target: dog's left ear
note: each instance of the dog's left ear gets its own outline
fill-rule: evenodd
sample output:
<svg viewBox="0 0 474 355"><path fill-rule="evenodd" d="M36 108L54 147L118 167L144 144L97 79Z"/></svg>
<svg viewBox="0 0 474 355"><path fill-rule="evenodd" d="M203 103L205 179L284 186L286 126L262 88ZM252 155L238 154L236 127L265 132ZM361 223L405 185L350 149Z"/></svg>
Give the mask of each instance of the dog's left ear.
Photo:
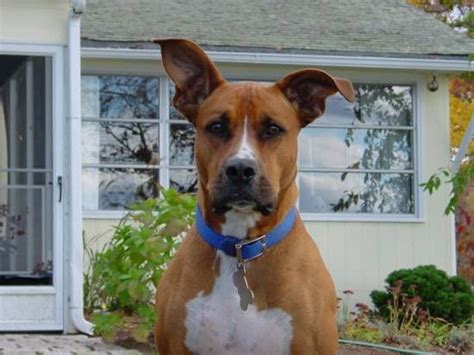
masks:
<svg viewBox="0 0 474 355"><path fill-rule="evenodd" d="M201 48L195 43L189 40L181 39L157 39L152 42L160 44L163 64L165 69L171 80L175 83L176 89L173 101L174 107L193 123L194 123L198 110L203 102L218 86L224 82L224 78L216 67Z"/></svg>
<svg viewBox="0 0 474 355"><path fill-rule="evenodd" d="M291 73L279 81L275 84L283 93L297 111L300 118L301 126L304 127L323 114L326 109L326 98L338 92L347 100L351 102L355 101L355 95L353 87L350 80L334 77L324 71L316 69L305 69Z"/></svg>

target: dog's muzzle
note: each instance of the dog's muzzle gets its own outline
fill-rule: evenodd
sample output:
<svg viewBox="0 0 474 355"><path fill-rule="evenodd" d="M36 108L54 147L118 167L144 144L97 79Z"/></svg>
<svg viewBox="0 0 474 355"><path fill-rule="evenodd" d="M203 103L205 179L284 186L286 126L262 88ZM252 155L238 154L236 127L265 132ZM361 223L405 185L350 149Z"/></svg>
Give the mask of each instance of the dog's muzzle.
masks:
<svg viewBox="0 0 474 355"><path fill-rule="evenodd" d="M254 160L246 158L230 158L223 166L213 190L213 207L215 212L220 213L224 213L232 209L243 211L249 211L254 210L266 215L270 214L274 208L274 203L273 192L269 183L261 174L258 163Z"/></svg>

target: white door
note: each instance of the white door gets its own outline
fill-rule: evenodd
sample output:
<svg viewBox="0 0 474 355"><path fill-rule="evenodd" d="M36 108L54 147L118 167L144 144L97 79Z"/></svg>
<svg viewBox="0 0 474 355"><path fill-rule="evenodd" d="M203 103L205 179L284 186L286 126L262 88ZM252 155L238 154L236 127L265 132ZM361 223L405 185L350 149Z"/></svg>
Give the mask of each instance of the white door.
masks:
<svg viewBox="0 0 474 355"><path fill-rule="evenodd" d="M56 100L63 99L52 94L60 83L62 63L59 55L27 55L5 54L0 53L0 331L25 330L63 330L63 308L62 193L62 147L58 145L63 119Z"/></svg>

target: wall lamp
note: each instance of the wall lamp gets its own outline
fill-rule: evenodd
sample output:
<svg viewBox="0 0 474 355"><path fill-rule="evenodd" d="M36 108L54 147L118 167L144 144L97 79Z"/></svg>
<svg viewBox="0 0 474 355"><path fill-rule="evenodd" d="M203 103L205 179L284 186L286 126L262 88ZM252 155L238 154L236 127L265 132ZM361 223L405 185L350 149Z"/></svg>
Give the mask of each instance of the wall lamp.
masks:
<svg viewBox="0 0 474 355"><path fill-rule="evenodd" d="M429 91L434 92L438 90L439 86L436 76L436 75L433 74L430 82L428 82L427 87Z"/></svg>

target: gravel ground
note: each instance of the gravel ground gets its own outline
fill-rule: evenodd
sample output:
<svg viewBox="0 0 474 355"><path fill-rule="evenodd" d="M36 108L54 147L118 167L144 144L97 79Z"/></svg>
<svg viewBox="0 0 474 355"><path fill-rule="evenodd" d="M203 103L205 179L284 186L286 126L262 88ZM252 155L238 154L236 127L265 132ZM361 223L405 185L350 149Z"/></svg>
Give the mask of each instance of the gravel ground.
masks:
<svg viewBox="0 0 474 355"><path fill-rule="evenodd" d="M103 342L101 338L94 337L90 337L83 335L63 335L41 334L23 334L18 333L14 334L0 334L0 355L14 354L29 355L38 355L48 354L62 355L76 354L78 355L85 354L110 355L108 354L129 355L136 355L141 353L135 350L130 350L114 345Z"/></svg>
<svg viewBox="0 0 474 355"><path fill-rule="evenodd" d="M137 355L145 353L136 350L130 350L119 346L106 343L100 338L96 337L90 337L83 335L64 335L42 334L0 334L0 355L18 354L25 355L83 355L81 354L108 355L114 354L121 355ZM371 349L344 344L340 346L339 355L387 355L394 354L393 352Z"/></svg>

